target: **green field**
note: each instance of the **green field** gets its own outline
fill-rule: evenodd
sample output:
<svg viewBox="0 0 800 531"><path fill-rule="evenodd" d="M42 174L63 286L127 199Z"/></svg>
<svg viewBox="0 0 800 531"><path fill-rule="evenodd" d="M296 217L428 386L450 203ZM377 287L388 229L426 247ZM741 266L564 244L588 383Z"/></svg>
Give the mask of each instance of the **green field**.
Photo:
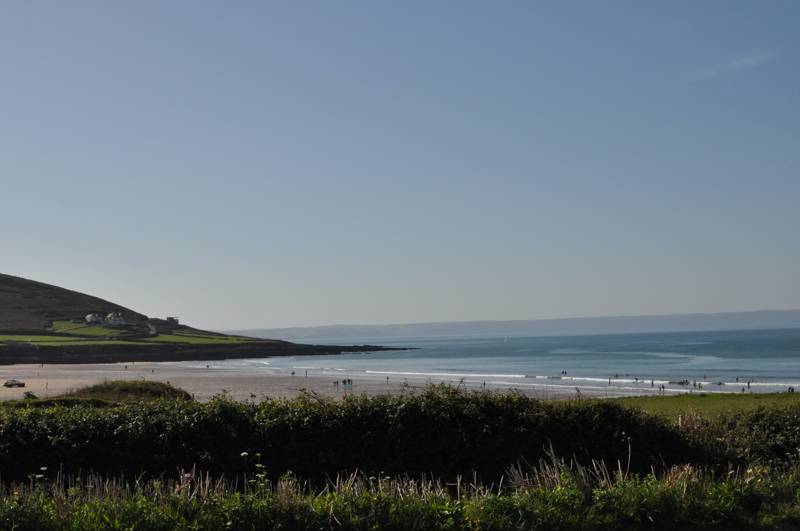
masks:
<svg viewBox="0 0 800 531"><path fill-rule="evenodd" d="M675 418L688 413L695 413L705 416L712 416L736 412L748 412L763 407L768 408L800 404L800 393L735 393L713 394L698 393L670 396L651 396L629 397L610 400L626 406L641 409L649 413L671 418Z"/></svg>
<svg viewBox="0 0 800 531"><path fill-rule="evenodd" d="M41 335L19 334L5 334L0 336L0 343L6 343L4 342L14 343L12 342L20 343L20 342L37 344L41 343L54 344L71 342L80 340L80 338L76 338L54 335Z"/></svg>
<svg viewBox="0 0 800 531"><path fill-rule="evenodd" d="M54 323L52 334L44 334L8 333L0 335L0 347L4 344L24 343L44 347L53 347L69 345L131 345L139 343L149 344L234 345L249 343L259 340L251 338L218 334L188 328L180 328L163 332L153 336L147 336L143 326L141 331L133 327L116 327L92 326L76 324L69 321L58 321Z"/></svg>
<svg viewBox="0 0 800 531"><path fill-rule="evenodd" d="M221 335L192 330L177 330L170 334L161 334L143 339L143 341L154 343L171 343L194 344L208 345L209 344L236 344L249 343L254 341L254 339L237 336L231 336Z"/></svg>
<svg viewBox="0 0 800 531"><path fill-rule="evenodd" d="M72 323L71 321L54 321L53 328L54 333L87 336L100 336L109 337L129 335L134 332L123 328L109 327Z"/></svg>
<svg viewBox="0 0 800 531"><path fill-rule="evenodd" d="M53 336L10 335L0 335L0 348L4 344L26 343L38 347L54 347L70 345L114 345L133 344L133 341L120 339L95 339L79 337Z"/></svg>

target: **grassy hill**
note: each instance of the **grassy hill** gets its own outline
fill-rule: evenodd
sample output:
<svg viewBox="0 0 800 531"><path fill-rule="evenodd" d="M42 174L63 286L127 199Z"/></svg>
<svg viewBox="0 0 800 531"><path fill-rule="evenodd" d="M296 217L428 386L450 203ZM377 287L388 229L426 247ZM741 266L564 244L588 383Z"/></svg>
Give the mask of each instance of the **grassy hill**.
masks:
<svg viewBox="0 0 800 531"><path fill-rule="evenodd" d="M167 320L152 318L117 304L92 296L59 287L8 275L0 274L0 353L3 346L10 347L30 346L43 347L108 346L142 345L230 345L264 341L245 337L220 334L196 329ZM127 324L119 325L90 324L81 321L87 314L94 313L105 315L112 312L120 312Z"/></svg>
<svg viewBox="0 0 800 531"><path fill-rule="evenodd" d="M128 322L142 322L147 320L146 316L117 304L89 295L55 286L18 277L0 274L0 331L26 331L45 330L45 324L50 321L82 318L91 313L107 314L113 312L120 312Z"/></svg>
<svg viewBox="0 0 800 531"><path fill-rule="evenodd" d="M108 363L126 361L155 361L202 360L290 355L335 354L346 352L387 350L381 347L366 345L345 346L300 345L284 341L223 334L196 329L167 319L151 318L117 304L86 294L22 278L0 274L0 364L29 363ZM118 311L124 318L125 324L86 323L83 319L90 313L105 315Z"/></svg>

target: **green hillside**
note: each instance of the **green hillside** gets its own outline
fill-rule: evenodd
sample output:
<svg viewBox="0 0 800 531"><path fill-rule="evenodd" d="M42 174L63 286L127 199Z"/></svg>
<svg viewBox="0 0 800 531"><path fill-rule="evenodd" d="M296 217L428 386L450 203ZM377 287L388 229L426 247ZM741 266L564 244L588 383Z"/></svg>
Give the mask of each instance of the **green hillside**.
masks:
<svg viewBox="0 0 800 531"><path fill-rule="evenodd" d="M107 314L119 311L127 322L140 323L147 320L147 316L105 300L78 292L47 284L0 273L0 331L44 331L49 321L84 318L89 313Z"/></svg>
<svg viewBox="0 0 800 531"><path fill-rule="evenodd" d="M232 336L194 329L171 320L151 318L117 304L92 296L59 287L0 273L0 353L3 347L22 346L51 347L104 345L110 346L131 345L238 345L260 341L241 336ZM86 316L90 314L105 316L112 313L120 313L121 323L112 324L102 321L94 323L86 323Z"/></svg>

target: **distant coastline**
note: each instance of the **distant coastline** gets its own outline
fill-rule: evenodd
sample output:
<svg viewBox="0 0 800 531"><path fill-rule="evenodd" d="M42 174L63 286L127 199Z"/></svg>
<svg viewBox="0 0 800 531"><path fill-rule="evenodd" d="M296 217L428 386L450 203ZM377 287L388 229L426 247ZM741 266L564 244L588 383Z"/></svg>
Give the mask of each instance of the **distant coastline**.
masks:
<svg viewBox="0 0 800 531"><path fill-rule="evenodd" d="M490 337L517 336L546 336L700 331L781 329L800 328L800 310L764 310L758 311L657 315L563 318L530 320L444 322L376 325L335 325L308 327L250 329L231 330L227 332L255 337L294 341L328 341L366 338L375 339L394 339L479 336Z"/></svg>

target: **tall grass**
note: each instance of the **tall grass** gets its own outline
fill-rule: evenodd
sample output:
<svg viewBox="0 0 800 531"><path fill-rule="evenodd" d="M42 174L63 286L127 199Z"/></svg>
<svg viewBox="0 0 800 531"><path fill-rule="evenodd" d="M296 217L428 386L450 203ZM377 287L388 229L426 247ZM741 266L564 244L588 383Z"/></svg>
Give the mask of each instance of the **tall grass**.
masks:
<svg viewBox="0 0 800 531"><path fill-rule="evenodd" d="M314 488L290 474L271 482L256 466L247 474L230 480L183 470L170 478L132 481L95 476L67 477L56 473L50 480L46 470L22 482L0 486L0 527L4 529L142 529L341 529L458 530L541 529L570 531L622 529L629 530L786 530L800 527L800 475L796 469L778 472L766 468L732 469L723 475L690 466L673 467L661 475L632 475L596 464L588 468L578 463L553 458L529 469L517 468L509 482L488 485L462 478L450 483L422 479L354 474L334 478L321 488Z"/></svg>

